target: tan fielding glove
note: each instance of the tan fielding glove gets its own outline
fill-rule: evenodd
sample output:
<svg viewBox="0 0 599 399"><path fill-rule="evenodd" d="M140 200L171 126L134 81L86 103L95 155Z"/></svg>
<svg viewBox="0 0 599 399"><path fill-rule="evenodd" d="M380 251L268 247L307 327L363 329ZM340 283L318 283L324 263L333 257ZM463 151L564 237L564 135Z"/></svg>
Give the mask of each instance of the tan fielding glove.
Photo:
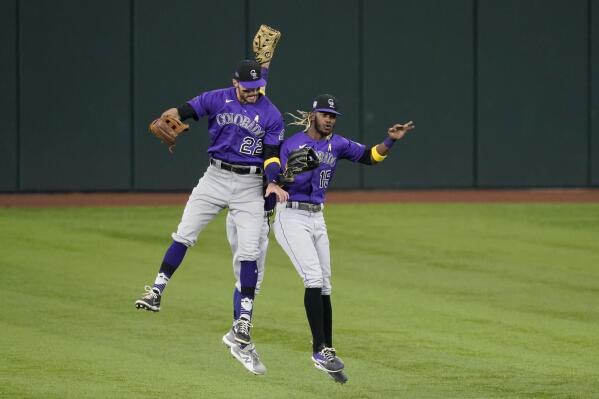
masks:
<svg viewBox="0 0 599 399"><path fill-rule="evenodd" d="M260 64L263 64L271 61L276 47L281 36L282 33L268 26L263 24L261 25L254 38L253 43L253 49L256 61Z"/></svg>

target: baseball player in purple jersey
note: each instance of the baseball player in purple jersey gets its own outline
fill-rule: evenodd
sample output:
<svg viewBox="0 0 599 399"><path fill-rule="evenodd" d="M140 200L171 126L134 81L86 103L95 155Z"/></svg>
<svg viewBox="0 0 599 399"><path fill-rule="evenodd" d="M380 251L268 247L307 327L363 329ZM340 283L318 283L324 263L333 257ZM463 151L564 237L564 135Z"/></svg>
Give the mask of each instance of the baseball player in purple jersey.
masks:
<svg viewBox="0 0 599 399"><path fill-rule="evenodd" d="M239 278L239 316L231 330L236 344L251 345L250 332L254 297L258 278L258 261L260 254L260 239L264 221L264 196L275 195L278 201L283 202L288 198L287 193L274 183L280 171L279 149L284 133L284 123L279 110L258 90L266 84L259 64L251 59L239 62L234 74L231 87L204 92L176 108L171 108L163 112L182 120L208 118L209 146L210 165L190 195L176 232L172 234L173 241L165 254L153 286L146 286L146 291L135 303L137 308L156 312L160 310L161 297L168 282L181 263L188 248L194 245L200 232L222 209L228 208L236 230L238 247L237 252L240 265ZM264 179L267 185L264 191Z"/></svg>
<svg viewBox="0 0 599 399"><path fill-rule="evenodd" d="M285 165L289 152L307 146L312 147L316 152L320 160L320 166L314 170L296 176L294 182L286 187L290 197L287 202L278 204L274 225L275 238L287 254L303 281L305 286L304 305L312 336L312 360L315 366L331 375L342 372L344 365L342 361L336 354L332 341L331 266L328 234L322 211L326 192L334 175L338 160L344 159L372 166L383 161L394 143L415 127L412 121L405 124L395 124L388 129L388 137L381 143L370 148L334 133L336 118L340 114L337 101L332 95L320 95L314 100L311 112L301 112L295 123L305 126L305 130L297 133L286 139L281 147L280 160Z"/></svg>
<svg viewBox="0 0 599 399"><path fill-rule="evenodd" d="M229 348L230 352L246 369L255 374L266 374L266 368L262 362L253 342L247 345L239 343L235 340L235 327L240 316L241 306L241 285L240 278L241 266L239 240L238 230L231 212L227 212L226 223L226 233L233 257L232 263L234 276L236 281L233 296L233 327L222 338L222 342ZM276 202L276 194L272 194L266 198L264 205L264 216L259 237L259 255L257 261L257 278L255 292L256 296L259 292L264 276L266 255L269 242L268 236L270 229L270 218L274 213L274 209ZM270 62L261 63L262 78L267 82ZM266 95L266 86L260 88L260 93Z"/></svg>

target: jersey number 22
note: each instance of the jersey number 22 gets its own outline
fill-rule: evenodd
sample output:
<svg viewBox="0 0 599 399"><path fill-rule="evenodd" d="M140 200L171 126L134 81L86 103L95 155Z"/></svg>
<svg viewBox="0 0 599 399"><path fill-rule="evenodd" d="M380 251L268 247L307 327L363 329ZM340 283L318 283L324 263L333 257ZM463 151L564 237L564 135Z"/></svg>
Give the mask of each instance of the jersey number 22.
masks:
<svg viewBox="0 0 599 399"><path fill-rule="evenodd" d="M263 144L261 139L256 140L256 139L250 136L245 136L238 152L249 155L258 155L262 154L262 150Z"/></svg>

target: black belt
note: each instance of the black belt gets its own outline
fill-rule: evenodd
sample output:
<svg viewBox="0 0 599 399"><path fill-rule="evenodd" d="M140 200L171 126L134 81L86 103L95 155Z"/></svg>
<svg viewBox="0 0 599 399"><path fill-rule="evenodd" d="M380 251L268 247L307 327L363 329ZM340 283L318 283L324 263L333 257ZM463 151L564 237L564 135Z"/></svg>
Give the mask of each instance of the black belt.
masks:
<svg viewBox="0 0 599 399"><path fill-rule="evenodd" d="M210 160L210 164L219 168L239 174L243 175L248 174L262 174L262 168L258 166L251 166L233 165L217 159L211 158Z"/></svg>
<svg viewBox="0 0 599 399"><path fill-rule="evenodd" d="M287 203L285 208L289 208L296 209L311 212L318 212L322 211L324 205L320 204L316 204L301 202L292 201Z"/></svg>

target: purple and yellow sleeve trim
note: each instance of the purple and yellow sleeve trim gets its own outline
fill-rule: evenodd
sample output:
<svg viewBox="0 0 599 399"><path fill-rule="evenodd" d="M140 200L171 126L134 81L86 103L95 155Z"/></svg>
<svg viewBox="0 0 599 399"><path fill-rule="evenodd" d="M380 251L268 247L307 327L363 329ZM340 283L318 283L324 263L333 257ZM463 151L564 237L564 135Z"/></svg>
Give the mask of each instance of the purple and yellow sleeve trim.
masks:
<svg viewBox="0 0 599 399"><path fill-rule="evenodd" d="M386 155L381 155L376 149L377 146L376 145L371 148L371 155L373 160L377 162L381 162L388 156Z"/></svg>
<svg viewBox="0 0 599 399"><path fill-rule="evenodd" d="M280 168L281 163L280 159L277 157L272 157L264 161L264 168L266 169L268 165L274 162L276 162L279 166Z"/></svg>
<svg viewBox="0 0 599 399"><path fill-rule="evenodd" d="M281 163L279 157L272 157L264 161L264 174L268 182L272 182L275 181L281 170Z"/></svg>

